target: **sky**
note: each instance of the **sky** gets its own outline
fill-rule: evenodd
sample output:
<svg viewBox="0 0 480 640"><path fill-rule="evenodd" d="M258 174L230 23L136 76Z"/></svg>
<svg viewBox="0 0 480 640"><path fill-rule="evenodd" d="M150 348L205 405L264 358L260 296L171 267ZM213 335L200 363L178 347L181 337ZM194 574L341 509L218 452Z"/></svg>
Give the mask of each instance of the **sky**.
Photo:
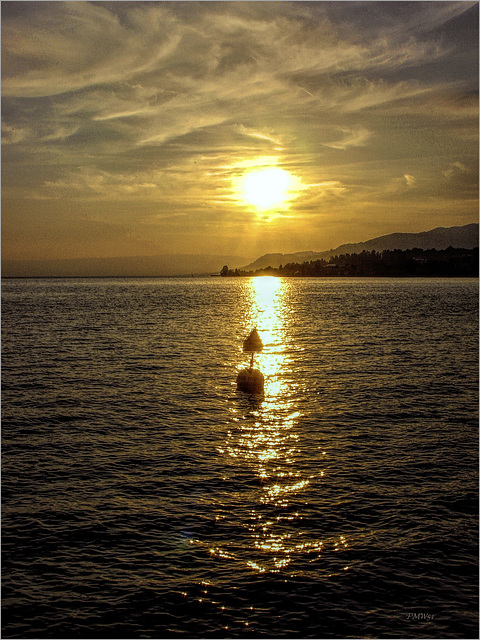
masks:
<svg viewBox="0 0 480 640"><path fill-rule="evenodd" d="M414 232L478 222L478 2L8 2L1 2L2 89L2 258L15 260L184 254L229 254L254 258L268 252L320 251L394 232Z"/></svg>

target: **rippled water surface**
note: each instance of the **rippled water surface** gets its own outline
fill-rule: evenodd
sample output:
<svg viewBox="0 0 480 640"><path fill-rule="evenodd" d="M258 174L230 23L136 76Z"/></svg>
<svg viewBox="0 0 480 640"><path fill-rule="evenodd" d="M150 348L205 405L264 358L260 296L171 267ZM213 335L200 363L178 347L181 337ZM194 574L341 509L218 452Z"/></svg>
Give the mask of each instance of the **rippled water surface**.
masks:
<svg viewBox="0 0 480 640"><path fill-rule="evenodd" d="M27 638L301 637L308 638L477 638L478 526L477 478L478 474L478 280L449 279L207 279L4 280L2 290L3 637ZM236 390L236 373L248 363L241 342L256 324L266 348L254 361L265 375L265 396L250 396Z"/></svg>

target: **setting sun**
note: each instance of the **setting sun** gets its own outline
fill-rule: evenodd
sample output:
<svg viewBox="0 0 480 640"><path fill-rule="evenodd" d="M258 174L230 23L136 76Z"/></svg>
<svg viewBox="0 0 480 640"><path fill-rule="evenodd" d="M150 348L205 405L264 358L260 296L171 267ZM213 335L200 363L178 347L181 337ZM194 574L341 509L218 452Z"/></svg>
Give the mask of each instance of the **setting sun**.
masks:
<svg viewBox="0 0 480 640"><path fill-rule="evenodd" d="M252 169L236 181L236 189L241 202L251 205L259 211L271 210L281 207L286 207L289 202L299 194L297 192L300 187L300 180L295 176L286 170L273 166Z"/></svg>
<svg viewBox="0 0 480 640"><path fill-rule="evenodd" d="M268 168L248 173L243 182L244 199L251 204L260 209L268 209L279 205L286 201L289 197L288 190L292 182L291 174L284 170L276 168Z"/></svg>

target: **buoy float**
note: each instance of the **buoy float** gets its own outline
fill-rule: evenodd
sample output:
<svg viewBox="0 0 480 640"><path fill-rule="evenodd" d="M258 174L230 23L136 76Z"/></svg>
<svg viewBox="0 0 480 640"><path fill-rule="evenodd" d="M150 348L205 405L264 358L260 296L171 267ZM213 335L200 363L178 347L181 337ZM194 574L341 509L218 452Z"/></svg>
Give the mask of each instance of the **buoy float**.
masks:
<svg viewBox="0 0 480 640"><path fill-rule="evenodd" d="M237 389L252 394L261 394L264 390L264 377L260 370L251 368L247 369L242 369L237 376Z"/></svg>
<svg viewBox="0 0 480 640"><path fill-rule="evenodd" d="M243 343L243 351L251 353L250 367L246 369L242 369L237 376L237 389L252 394L261 394L264 390L264 377L260 370L253 368L253 358L255 352L261 352L263 348L263 344L256 328L256 326Z"/></svg>

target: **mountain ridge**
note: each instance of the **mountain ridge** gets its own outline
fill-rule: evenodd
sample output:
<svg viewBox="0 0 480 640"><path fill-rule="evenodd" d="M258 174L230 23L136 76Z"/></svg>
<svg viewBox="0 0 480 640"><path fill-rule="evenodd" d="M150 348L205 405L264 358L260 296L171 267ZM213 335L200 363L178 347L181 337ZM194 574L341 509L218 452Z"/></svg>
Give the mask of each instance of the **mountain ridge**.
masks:
<svg viewBox="0 0 480 640"><path fill-rule="evenodd" d="M309 251L297 252L288 254L276 253L265 254L253 262L239 269L243 271L253 271L269 267L278 268L280 264L308 262L312 260L327 259L333 256L350 253L360 253L364 251L378 251L399 249L404 250L417 248L422 249L445 249L449 247L470 249L479 246L479 223L472 223L467 225L450 227L437 227L431 230L417 233L399 232L385 235L362 242L343 244L334 249L319 252Z"/></svg>

